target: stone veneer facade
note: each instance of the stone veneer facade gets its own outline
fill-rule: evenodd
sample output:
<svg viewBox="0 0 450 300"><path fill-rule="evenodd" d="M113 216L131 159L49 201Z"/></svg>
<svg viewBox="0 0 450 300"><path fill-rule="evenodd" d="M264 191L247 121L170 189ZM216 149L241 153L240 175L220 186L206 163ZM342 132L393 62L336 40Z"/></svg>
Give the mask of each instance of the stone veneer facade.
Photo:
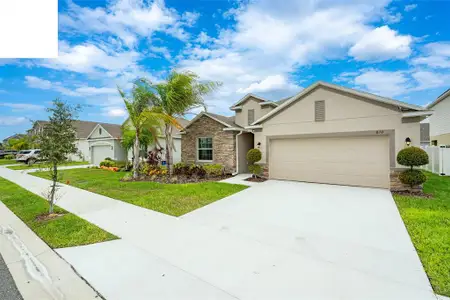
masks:
<svg viewBox="0 0 450 300"><path fill-rule="evenodd" d="M226 126L216 121L205 115L203 115L195 122L188 127L182 136L181 143L181 158L182 162L187 163L206 164L210 163L215 164L221 164L224 166L226 173L232 173L236 171L236 132L232 131L222 131ZM199 137L212 137L213 147L213 162L201 162L197 161L197 145Z"/></svg>

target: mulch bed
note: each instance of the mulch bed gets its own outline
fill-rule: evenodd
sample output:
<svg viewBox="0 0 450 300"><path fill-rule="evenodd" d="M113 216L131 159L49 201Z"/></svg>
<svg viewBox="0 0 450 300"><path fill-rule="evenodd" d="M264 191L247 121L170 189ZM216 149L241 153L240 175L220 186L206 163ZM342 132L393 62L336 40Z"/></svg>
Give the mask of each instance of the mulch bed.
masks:
<svg viewBox="0 0 450 300"><path fill-rule="evenodd" d="M47 213L43 214L36 216L36 221L38 221L42 222L52 220L63 216L66 214L60 214L54 213L50 214Z"/></svg>
<svg viewBox="0 0 450 300"><path fill-rule="evenodd" d="M413 191L415 192L407 191L394 191L393 194L402 196L415 197L429 199L431 199L435 197L431 194L425 193L421 191Z"/></svg>
<svg viewBox="0 0 450 300"><path fill-rule="evenodd" d="M178 176L171 176L173 177L165 176L140 176L139 178L135 179L130 178L125 180L121 178L121 181L127 181L125 182L134 181L145 181L156 182L166 184L180 184L191 183L208 182L219 181L233 177L230 175L224 175L216 177L208 177L186 176L180 175Z"/></svg>
<svg viewBox="0 0 450 300"><path fill-rule="evenodd" d="M245 180L245 181L254 182L263 182L267 180L266 178L256 177L250 177L246 179Z"/></svg>

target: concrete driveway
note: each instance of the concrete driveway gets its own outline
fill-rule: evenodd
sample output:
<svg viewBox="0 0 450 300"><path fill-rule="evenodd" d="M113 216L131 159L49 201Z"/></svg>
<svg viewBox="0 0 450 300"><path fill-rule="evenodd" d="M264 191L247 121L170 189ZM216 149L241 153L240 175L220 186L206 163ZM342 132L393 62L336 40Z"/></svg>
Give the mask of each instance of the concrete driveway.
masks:
<svg viewBox="0 0 450 300"><path fill-rule="evenodd" d="M245 283L236 281L231 293L242 299L423 299L436 299L419 259L389 191L380 189L350 187L283 181L268 181L183 216L183 220L210 228L230 235L259 243L264 250L279 250L279 257L273 257L271 263L265 262L264 251L253 254L254 258L261 257L260 265L255 267L253 276L247 276ZM240 264L230 257L228 263ZM241 284L240 291L235 290Z"/></svg>
<svg viewBox="0 0 450 300"><path fill-rule="evenodd" d="M64 195L57 205L118 236L120 240L77 247L65 248L55 250L69 263L99 292L108 300L139 299L246 300L300 299L317 300L332 299L363 300L436 300L426 276L389 192L385 190L347 187L280 181L267 181L178 218L156 212L70 186L64 186L61 190ZM48 186L48 181L16 171L0 168L0 175L39 195Z"/></svg>

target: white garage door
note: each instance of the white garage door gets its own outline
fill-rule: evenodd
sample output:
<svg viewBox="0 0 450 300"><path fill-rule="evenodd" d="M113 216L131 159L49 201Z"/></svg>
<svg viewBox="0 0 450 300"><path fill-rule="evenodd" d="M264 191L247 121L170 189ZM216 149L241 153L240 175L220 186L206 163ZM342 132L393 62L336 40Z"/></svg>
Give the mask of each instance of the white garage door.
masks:
<svg viewBox="0 0 450 300"><path fill-rule="evenodd" d="M310 182L347 185L358 186L389 188L389 142L386 136L366 136L362 137L316 138L294 139L275 139L270 142L269 174L271 179L283 179Z"/></svg>
<svg viewBox="0 0 450 300"><path fill-rule="evenodd" d="M91 163L95 165L99 165L101 161L108 157L113 158L113 151L111 150L111 146L107 145L99 145L95 146L92 146Z"/></svg>

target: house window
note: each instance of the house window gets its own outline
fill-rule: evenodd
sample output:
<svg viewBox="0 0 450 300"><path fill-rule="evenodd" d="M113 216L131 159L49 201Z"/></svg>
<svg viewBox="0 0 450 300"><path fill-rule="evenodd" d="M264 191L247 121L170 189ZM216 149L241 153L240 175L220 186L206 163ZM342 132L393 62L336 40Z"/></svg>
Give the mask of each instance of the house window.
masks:
<svg viewBox="0 0 450 300"><path fill-rule="evenodd" d="M315 101L315 120L316 122L320 122L325 121L325 101L323 100L319 100L321 101Z"/></svg>
<svg viewBox="0 0 450 300"><path fill-rule="evenodd" d="M201 161L212 161L213 159L213 155L212 138L210 137L201 137L203 138L198 138L198 160Z"/></svg>
<svg viewBox="0 0 450 300"><path fill-rule="evenodd" d="M432 146L437 146L438 142L437 140L432 140L431 143Z"/></svg>
<svg viewBox="0 0 450 300"><path fill-rule="evenodd" d="M248 125L251 125L254 121L254 109L249 109L248 112Z"/></svg>
<svg viewBox="0 0 450 300"><path fill-rule="evenodd" d="M102 135L102 128L99 128L99 135Z"/></svg>

